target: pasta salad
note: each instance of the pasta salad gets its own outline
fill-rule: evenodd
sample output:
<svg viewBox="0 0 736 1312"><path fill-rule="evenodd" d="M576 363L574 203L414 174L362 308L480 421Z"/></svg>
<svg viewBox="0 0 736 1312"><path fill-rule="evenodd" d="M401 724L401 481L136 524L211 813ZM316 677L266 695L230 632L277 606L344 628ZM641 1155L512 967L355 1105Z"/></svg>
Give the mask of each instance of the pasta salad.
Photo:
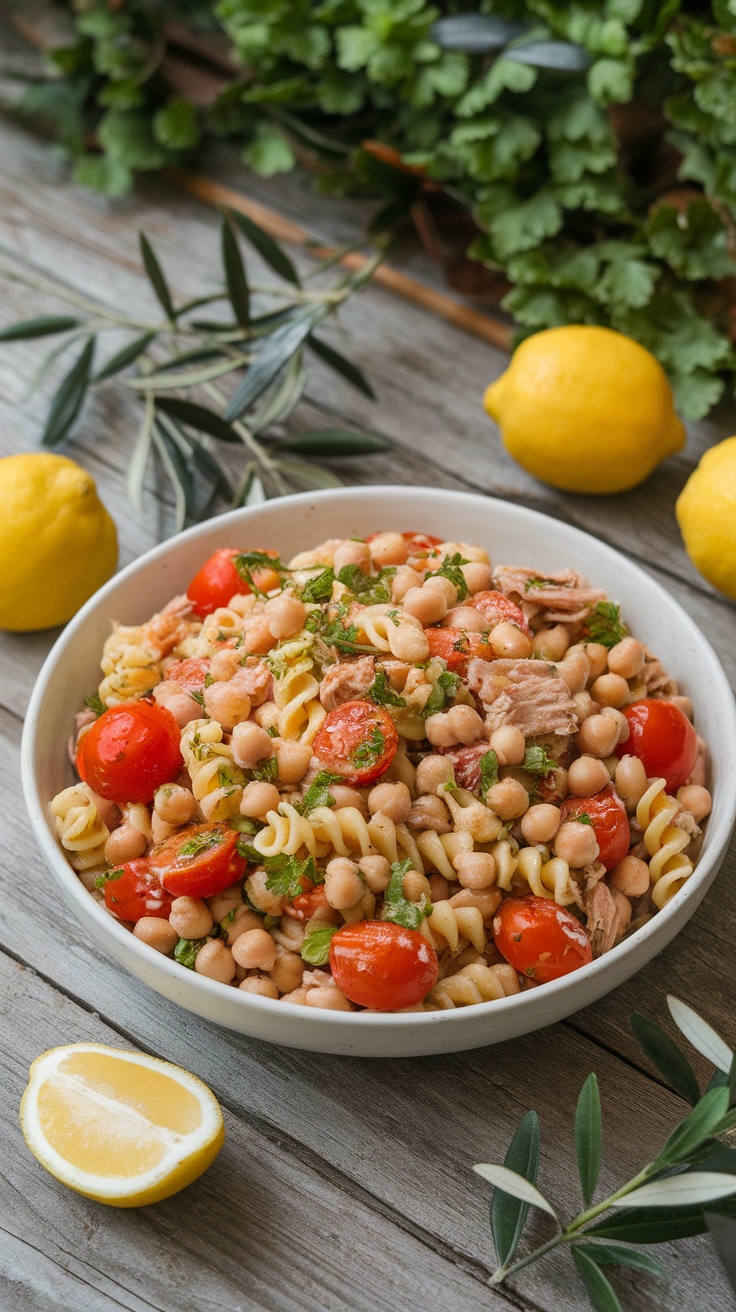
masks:
<svg viewBox="0 0 736 1312"><path fill-rule="evenodd" d="M142 625L115 625L102 650L100 687L78 715L71 753L80 780L54 797L51 809L62 847L86 888L144 944L212 980L265 998L332 1010L433 1011L497 1000L563 977L607 952L676 895L692 872L702 822L710 811L705 746L692 725L692 707L656 657L626 629L618 606L571 569L547 574L528 567L492 565L483 547L416 532L378 532L364 539L330 539L284 562L272 549L221 548L204 563L183 594Z"/></svg>

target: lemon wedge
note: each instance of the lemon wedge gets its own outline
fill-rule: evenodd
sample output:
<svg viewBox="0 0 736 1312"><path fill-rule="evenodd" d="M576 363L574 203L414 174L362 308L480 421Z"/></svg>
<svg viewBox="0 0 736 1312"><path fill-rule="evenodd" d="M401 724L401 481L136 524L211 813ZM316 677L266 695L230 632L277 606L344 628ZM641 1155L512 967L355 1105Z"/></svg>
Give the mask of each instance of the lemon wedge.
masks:
<svg viewBox="0 0 736 1312"><path fill-rule="evenodd" d="M190 1184L212 1163L224 1141L224 1125L219 1103L203 1081L173 1064L139 1053L90 1043L70 1045L49 1050L33 1061L20 1109L21 1128L27 1145L36 1158L54 1177L79 1193L112 1206L133 1207L160 1201Z"/></svg>

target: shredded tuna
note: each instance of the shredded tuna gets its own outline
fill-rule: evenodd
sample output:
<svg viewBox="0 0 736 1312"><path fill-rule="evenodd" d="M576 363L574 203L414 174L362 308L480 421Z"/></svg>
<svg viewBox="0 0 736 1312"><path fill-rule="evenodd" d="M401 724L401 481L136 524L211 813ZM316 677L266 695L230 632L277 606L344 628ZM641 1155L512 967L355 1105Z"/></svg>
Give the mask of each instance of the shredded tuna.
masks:
<svg viewBox="0 0 736 1312"><path fill-rule="evenodd" d="M145 637L157 647L161 657L169 654L192 631L192 603L186 595L182 594L174 598L146 624L140 627Z"/></svg>
<svg viewBox="0 0 736 1312"><path fill-rule="evenodd" d="M504 725L516 726L528 737L548 734L567 735L577 731L578 721L573 701L568 687L557 674L555 666L539 660L498 660L491 662L474 659L468 664L468 686L476 695L485 714L486 725L490 733Z"/></svg>
<svg viewBox="0 0 736 1312"><path fill-rule="evenodd" d="M252 706L257 706L270 697L273 686L273 678L267 667L261 663L257 663L257 658L254 658L254 664L242 668L238 674L238 688L250 697Z"/></svg>
<svg viewBox="0 0 736 1312"><path fill-rule="evenodd" d="M354 661L341 662L328 668L323 676L320 688L320 701L327 711L333 710L338 706L346 702L363 697L374 680L374 661L372 656L366 656Z"/></svg>
<svg viewBox="0 0 736 1312"><path fill-rule="evenodd" d="M586 892L584 899L587 916L587 927L594 959L609 951L614 946L619 916L611 891L605 882L596 882L592 888Z"/></svg>
<svg viewBox="0 0 736 1312"><path fill-rule="evenodd" d="M660 661L650 652L645 647L645 662L642 672L642 677L646 691L645 696L656 696L667 699L678 695L679 691L677 682L669 675Z"/></svg>
<svg viewBox="0 0 736 1312"><path fill-rule="evenodd" d="M611 886L611 893L614 901L616 912L615 937L614 942L618 943L626 933L631 923L632 915L632 906L630 900L619 890Z"/></svg>
<svg viewBox="0 0 736 1312"><path fill-rule="evenodd" d="M605 591L588 587L585 579L575 571L569 569L556 573L546 574L527 568L500 566L495 569L493 575L494 586L506 596L518 597L525 601L547 609L544 618L557 620L563 618L568 622L584 618L599 601L605 598Z"/></svg>
<svg viewBox="0 0 736 1312"><path fill-rule="evenodd" d="M472 792L478 792L481 784L480 759L490 750L487 740L483 739L475 743L460 747L438 747L434 750L439 754L446 756L453 762L455 779L459 786Z"/></svg>

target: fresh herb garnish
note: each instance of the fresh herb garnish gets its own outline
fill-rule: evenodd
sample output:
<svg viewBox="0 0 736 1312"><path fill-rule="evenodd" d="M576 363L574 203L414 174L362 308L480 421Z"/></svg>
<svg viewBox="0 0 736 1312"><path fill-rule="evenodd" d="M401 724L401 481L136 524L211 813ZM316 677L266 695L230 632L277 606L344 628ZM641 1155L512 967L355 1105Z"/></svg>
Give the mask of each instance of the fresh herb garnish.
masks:
<svg viewBox="0 0 736 1312"><path fill-rule="evenodd" d="M211 832L196 835L184 842L178 850L178 857L195 857L212 848L220 845L223 841L223 834L218 831L209 831Z"/></svg>
<svg viewBox="0 0 736 1312"><path fill-rule="evenodd" d="M542 745L535 744L526 748L521 768L526 772L539 776L546 777L557 768L557 761L548 754Z"/></svg>
<svg viewBox="0 0 736 1312"><path fill-rule="evenodd" d="M460 683L460 678L458 674L444 669L439 675L433 686L428 698L422 710L422 716L426 718L442 711L455 699Z"/></svg>
<svg viewBox="0 0 736 1312"><path fill-rule="evenodd" d="M326 770L320 770L307 790L302 800L292 804L301 815L307 815L313 810L321 806L334 807L335 799L329 791L331 784L341 782L342 776L334 774Z"/></svg>
<svg viewBox="0 0 736 1312"><path fill-rule="evenodd" d="M96 693L84 699L84 706L92 711L98 718L107 708L97 692Z"/></svg>
<svg viewBox="0 0 736 1312"><path fill-rule="evenodd" d="M217 771L217 777L220 788L232 790L242 785L242 773L235 767L231 767L224 765L219 765Z"/></svg>
<svg viewBox="0 0 736 1312"><path fill-rule="evenodd" d="M208 670L204 676L204 687L207 688L213 685L215 681L211 675Z"/></svg>
<svg viewBox="0 0 736 1312"><path fill-rule="evenodd" d="M94 887L99 890L103 889L107 883L120 879L123 874L123 868L116 868L104 872L95 878L94 883Z"/></svg>
<svg viewBox="0 0 736 1312"><path fill-rule="evenodd" d="M245 835L237 839L236 848L237 853L251 864L258 865L263 861L263 857L261 853L246 841Z"/></svg>
<svg viewBox="0 0 736 1312"><path fill-rule="evenodd" d="M556 587L565 586L554 580L539 576L537 577L528 579L525 583L524 590L526 592L537 589L543 589L549 587Z"/></svg>
<svg viewBox="0 0 736 1312"><path fill-rule="evenodd" d="M627 636L629 631L626 625L620 620L620 608L616 603L605 601L599 601L593 609L587 619L585 630L588 640L598 643L610 649Z"/></svg>
<svg viewBox="0 0 736 1312"><path fill-rule="evenodd" d="M261 822L245 816L237 815L229 820L228 823L230 828L240 833L244 833L252 835L258 832L262 826Z"/></svg>
<svg viewBox="0 0 736 1312"><path fill-rule="evenodd" d="M278 778L278 757L272 756L245 772L249 780L254 781L275 782Z"/></svg>
<svg viewBox="0 0 736 1312"><path fill-rule="evenodd" d="M305 622L305 629L319 638L327 645L349 653L356 651L362 651L373 654L377 650L371 646L357 643L358 629L355 624L345 622L349 608L345 603L341 602L327 611L316 610L310 613Z"/></svg>
<svg viewBox="0 0 736 1312"><path fill-rule="evenodd" d="M243 552L234 558L234 564L238 574L255 596L263 598L267 595L259 588L254 579L254 571L266 568L278 573L283 582L283 577L291 572L288 567L283 564L278 556L274 556L262 551Z"/></svg>
<svg viewBox="0 0 736 1312"><path fill-rule="evenodd" d="M334 935L341 926L327 925L315 929L306 934L301 947L301 955L304 961L315 967L324 966L328 962L331 942Z"/></svg>
<svg viewBox="0 0 736 1312"><path fill-rule="evenodd" d="M322 603L330 600L335 576L332 568L327 567L319 574L312 578L305 584L300 593L300 599L306 603Z"/></svg>
<svg viewBox="0 0 736 1312"><path fill-rule="evenodd" d="M499 782L499 763L497 754L493 749L489 749L480 759L480 786L481 796L485 799L488 790Z"/></svg>
<svg viewBox="0 0 736 1312"><path fill-rule="evenodd" d="M373 683L366 693L366 697L379 706L393 706L399 708L406 708L407 702L391 687L384 670L377 670Z"/></svg>
<svg viewBox="0 0 736 1312"><path fill-rule="evenodd" d="M324 877L318 872L314 858L310 856L301 861L295 856L282 853L275 856L266 858L264 862L267 876L266 889L291 901L305 891L303 881L307 880L314 884L322 882Z"/></svg>
<svg viewBox="0 0 736 1312"><path fill-rule="evenodd" d="M427 577L443 577L448 579L456 589L458 602L465 600L469 594L469 589L462 571L461 567L470 563L459 553L455 553L451 556L446 557L439 569L427 575Z"/></svg>
<svg viewBox="0 0 736 1312"><path fill-rule="evenodd" d="M577 822L581 824L587 825L592 827L593 823L590 815L586 812L585 812L578 815L569 817L573 822Z"/></svg>
<svg viewBox="0 0 736 1312"><path fill-rule="evenodd" d="M383 733L378 725L374 725L369 738L361 743L354 752L352 756L352 762L359 766L371 766L379 760L385 750L385 739Z"/></svg>
<svg viewBox="0 0 736 1312"><path fill-rule="evenodd" d="M394 566L383 567L377 575L365 575L358 565L346 565L338 573L338 581L344 585L350 592L364 604L368 605L385 603L391 600L391 590L389 584L396 571Z"/></svg>
<svg viewBox="0 0 736 1312"><path fill-rule="evenodd" d="M431 901L424 893L418 903L411 902L404 896L403 885L406 874L414 868L412 860L408 858L402 862L393 863L391 867L392 873L385 895L381 915L381 920L390 921L410 929L418 929L425 917L431 914Z"/></svg>
<svg viewBox="0 0 736 1312"><path fill-rule="evenodd" d="M204 707L205 703L203 692L195 690L190 690L189 694L191 698L201 706Z"/></svg>
<svg viewBox="0 0 736 1312"><path fill-rule="evenodd" d="M209 936L191 940L180 937L174 949L174 958L180 964L191 970L195 969L196 958L200 950L210 940Z"/></svg>

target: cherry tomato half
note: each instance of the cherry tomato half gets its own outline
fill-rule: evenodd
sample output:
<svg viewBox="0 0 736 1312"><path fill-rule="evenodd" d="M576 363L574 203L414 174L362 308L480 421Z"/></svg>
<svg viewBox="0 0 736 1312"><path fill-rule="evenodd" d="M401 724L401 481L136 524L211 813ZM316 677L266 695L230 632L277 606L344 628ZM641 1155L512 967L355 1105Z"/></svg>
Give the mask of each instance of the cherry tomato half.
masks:
<svg viewBox="0 0 736 1312"><path fill-rule="evenodd" d="M630 704L623 712L629 724L629 739L615 748L617 757L633 755L642 761L648 778L665 778L667 792L673 793L687 781L693 769L698 753L697 735L693 726L684 713L675 703L661 699L647 698Z"/></svg>
<svg viewBox="0 0 736 1312"><path fill-rule="evenodd" d="M358 1005L382 1011L400 1010L420 1002L435 984L439 970L437 956L433 948L421 934L391 922L363 921L343 926L332 937L329 960L335 982L348 999Z"/></svg>
<svg viewBox="0 0 736 1312"><path fill-rule="evenodd" d="M628 853L631 841L629 822L624 804L610 784L594 796L585 798L570 797L561 802L560 809L563 821L583 815L588 815L600 849L598 860L609 870L619 863Z"/></svg>
<svg viewBox="0 0 736 1312"><path fill-rule="evenodd" d="M144 916L168 918L173 898L163 887L158 877L151 869L147 857L126 862L119 870L112 871L104 886L103 893L106 907L122 920L136 922Z"/></svg>
<svg viewBox="0 0 736 1312"><path fill-rule="evenodd" d="M81 779L103 798L118 802L151 802L157 788L175 778L182 766L179 725L169 710L153 701L144 699L113 706L104 711L81 740L77 754L77 768Z"/></svg>
<svg viewBox="0 0 736 1312"><path fill-rule="evenodd" d="M448 670L465 675L469 660L475 658L491 661L495 656L488 640L488 635L454 628L429 628L424 630L429 644L430 657L441 657L446 661Z"/></svg>
<svg viewBox="0 0 736 1312"><path fill-rule="evenodd" d="M467 604L478 610L487 622L490 630L499 622L506 621L516 624L525 634L529 635L530 630L528 621L521 608L500 592L493 590L486 590L476 593L473 597L468 599Z"/></svg>
<svg viewBox="0 0 736 1312"><path fill-rule="evenodd" d="M247 862L239 853L236 846L239 835L224 822L211 822L187 827L177 832L151 852L148 858L152 872L159 878L162 885L174 897L186 896L204 898L215 895L239 880L245 873Z"/></svg>
<svg viewBox="0 0 736 1312"><path fill-rule="evenodd" d="M349 701L328 712L313 742L313 752L328 769L354 785L365 785L372 782L389 767L397 750L398 734L392 717L382 708L365 701Z"/></svg>
<svg viewBox="0 0 736 1312"><path fill-rule="evenodd" d="M539 983L546 983L559 978L592 961L592 954L590 942L584 926L569 912L552 900L530 895L519 898L508 898L503 901L493 921L493 930L495 945L504 958L518 971Z"/></svg>
<svg viewBox="0 0 736 1312"><path fill-rule="evenodd" d="M307 886L307 890L300 894L291 901L284 904L284 914L302 922L308 921L319 912L325 923L331 923L334 913L328 902L324 885L312 888L309 881L305 879L304 882Z"/></svg>
<svg viewBox="0 0 736 1312"><path fill-rule="evenodd" d="M235 557L242 554L243 548L220 548L208 559L191 581L187 589L187 596L192 602L194 611L201 619L220 607L225 607L235 594L247 594L252 590L241 577L234 564ZM253 577L256 586L266 589L274 586L270 570L254 570ZM277 552L263 548L257 549L277 559Z"/></svg>

